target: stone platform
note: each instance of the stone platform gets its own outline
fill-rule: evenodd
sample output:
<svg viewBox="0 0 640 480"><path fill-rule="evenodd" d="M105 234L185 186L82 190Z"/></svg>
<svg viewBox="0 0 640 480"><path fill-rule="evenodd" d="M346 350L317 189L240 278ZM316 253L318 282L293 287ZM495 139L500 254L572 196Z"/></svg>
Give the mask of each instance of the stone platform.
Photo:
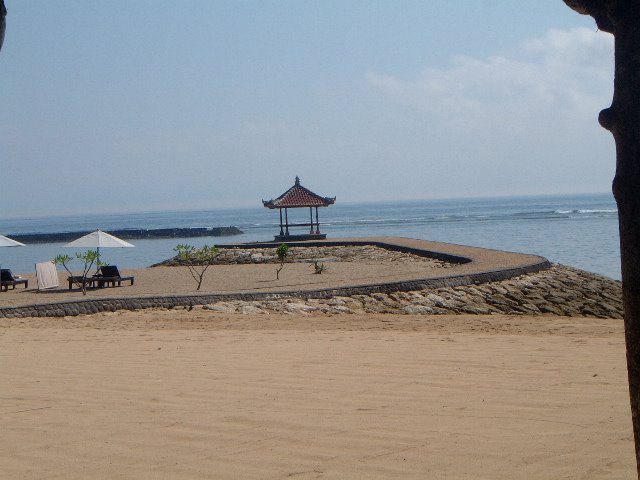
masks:
<svg viewBox="0 0 640 480"><path fill-rule="evenodd" d="M286 243L303 241L318 240L326 240L326 234L297 234L295 235L276 235L274 238L274 242Z"/></svg>
<svg viewBox="0 0 640 480"><path fill-rule="evenodd" d="M545 258L538 256L398 237L370 237L306 242L290 242L291 248L373 246L391 252L402 253L447 263L447 268L427 263L372 260L363 259L352 263L341 261L330 263L328 274L314 275L309 271L309 265L286 265L281 281L276 283L272 265L239 265L215 266L216 273L211 273L211 283L201 292L196 292L192 282L186 275L185 268L165 267L136 270L136 285L132 287L110 288L91 291L85 298L77 292L28 292L21 296L0 294L0 317L55 316L75 315L123 309L135 310L144 308L206 305L224 301L259 301L289 298L326 299L341 296L384 294L497 282L550 268L550 264ZM222 250L244 250L254 248L276 248L278 243L221 245Z"/></svg>

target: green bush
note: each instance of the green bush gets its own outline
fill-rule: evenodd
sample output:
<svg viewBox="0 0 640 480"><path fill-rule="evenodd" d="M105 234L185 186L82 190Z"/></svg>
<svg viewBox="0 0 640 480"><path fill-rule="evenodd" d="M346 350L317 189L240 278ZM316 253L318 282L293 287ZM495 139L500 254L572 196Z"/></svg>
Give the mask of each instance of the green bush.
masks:
<svg viewBox="0 0 640 480"><path fill-rule="evenodd" d="M280 262L280 266L276 270L277 275L277 279L279 279L279 275L285 264L288 258L289 254L289 246L283 242L276 250L276 254Z"/></svg>

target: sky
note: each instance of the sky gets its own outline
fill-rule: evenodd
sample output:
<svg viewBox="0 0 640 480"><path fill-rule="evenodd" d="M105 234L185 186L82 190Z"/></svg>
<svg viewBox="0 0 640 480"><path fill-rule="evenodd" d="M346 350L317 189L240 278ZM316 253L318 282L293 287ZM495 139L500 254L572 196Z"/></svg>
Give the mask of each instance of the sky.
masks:
<svg viewBox="0 0 640 480"><path fill-rule="evenodd" d="M512 0L179 0L57 0L5 0L8 11L5 42L0 55L0 218L74 214L261 206L261 199L275 198L291 186L297 174L303 185L323 196L336 196L339 202L609 192L615 168L614 139L596 123L599 110L610 105L613 86L613 36L598 31L593 20L569 9L561 0L516 1Z"/></svg>

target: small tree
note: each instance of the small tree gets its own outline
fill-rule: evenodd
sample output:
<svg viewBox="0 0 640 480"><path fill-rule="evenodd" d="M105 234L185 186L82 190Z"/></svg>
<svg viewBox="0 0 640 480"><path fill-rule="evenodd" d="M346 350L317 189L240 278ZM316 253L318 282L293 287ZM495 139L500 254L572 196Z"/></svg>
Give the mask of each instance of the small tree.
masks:
<svg viewBox="0 0 640 480"><path fill-rule="evenodd" d="M314 275L315 274L322 274L327 268L324 263L320 262L317 260L313 260Z"/></svg>
<svg viewBox="0 0 640 480"><path fill-rule="evenodd" d="M99 267L105 264L99 260L98 251L90 250L82 254L76 253L76 258L80 260L84 263L82 276L78 277L73 275L68 265L73 259L70 255L57 255L53 260L54 264L63 266L73 280L80 278L81 279L73 282L82 289L83 295L86 295L86 282L82 281L89 276L89 273L93 266Z"/></svg>
<svg viewBox="0 0 640 480"><path fill-rule="evenodd" d="M216 258L219 253L218 247L205 245L198 249L193 246L180 244L173 249L177 252L178 259L188 268L189 272L197 284L197 289L199 292L205 274L208 268L215 263Z"/></svg>
<svg viewBox="0 0 640 480"><path fill-rule="evenodd" d="M283 268L288 258L289 254L289 246L283 242L276 250L276 254L281 265L276 270L277 275L277 279L279 279L279 274Z"/></svg>

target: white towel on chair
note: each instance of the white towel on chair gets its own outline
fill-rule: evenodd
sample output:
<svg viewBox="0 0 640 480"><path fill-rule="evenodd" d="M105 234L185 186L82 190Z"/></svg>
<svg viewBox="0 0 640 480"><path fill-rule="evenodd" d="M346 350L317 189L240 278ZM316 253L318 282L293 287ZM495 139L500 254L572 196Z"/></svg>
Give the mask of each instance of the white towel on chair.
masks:
<svg viewBox="0 0 640 480"><path fill-rule="evenodd" d="M37 278L38 290L54 288L59 286L58 272L54 263L50 261L46 262L38 263L35 266Z"/></svg>

